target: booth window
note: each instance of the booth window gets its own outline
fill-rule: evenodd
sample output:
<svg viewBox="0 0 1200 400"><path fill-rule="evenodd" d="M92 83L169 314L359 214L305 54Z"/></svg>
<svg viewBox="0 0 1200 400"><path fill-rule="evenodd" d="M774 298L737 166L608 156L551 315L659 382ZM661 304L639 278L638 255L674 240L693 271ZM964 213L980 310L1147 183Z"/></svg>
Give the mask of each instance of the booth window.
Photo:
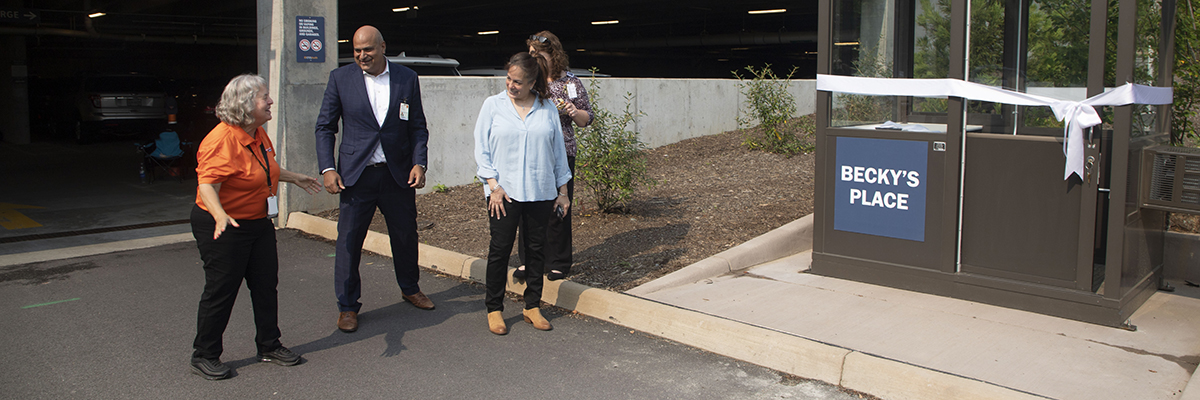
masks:
<svg viewBox="0 0 1200 400"><path fill-rule="evenodd" d="M950 8L948 0L834 0L833 5L832 31L833 39L831 74L851 76L898 78L945 78L949 76L949 46ZM897 96L871 96L835 93L832 97L829 127L851 127L877 124L885 122L945 124L946 99Z"/></svg>

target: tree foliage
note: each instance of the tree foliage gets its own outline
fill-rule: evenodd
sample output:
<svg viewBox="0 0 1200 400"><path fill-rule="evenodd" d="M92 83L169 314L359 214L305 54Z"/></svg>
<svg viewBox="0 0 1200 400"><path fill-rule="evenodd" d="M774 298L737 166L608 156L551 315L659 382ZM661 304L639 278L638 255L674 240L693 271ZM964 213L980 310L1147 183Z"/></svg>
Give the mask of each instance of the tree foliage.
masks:
<svg viewBox="0 0 1200 400"><path fill-rule="evenodd" d="M1200 141L1200 135L1197 131L1197 125L1200 118L1200 61L1200 0L1180 0L1177 6L1175 37L1174 95L1172 129L1173 139L1177 142L1183 142L1185 138L1195 144Z"/></svg>

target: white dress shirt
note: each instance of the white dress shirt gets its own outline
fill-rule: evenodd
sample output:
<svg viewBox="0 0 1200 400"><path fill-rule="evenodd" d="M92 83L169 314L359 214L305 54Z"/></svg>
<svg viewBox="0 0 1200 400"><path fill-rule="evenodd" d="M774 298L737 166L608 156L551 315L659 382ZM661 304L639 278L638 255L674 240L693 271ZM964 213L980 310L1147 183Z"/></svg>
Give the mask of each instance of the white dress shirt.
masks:
<svg viewBox="0 0 1200 400"><path fill-rule="evenodd" d="M378 75L373 76L365 71L363 73L368 96L378 124L382 126L386 116L390 103L390 67L385 63L385 70ZM382 139L380 142L376 145L371 158L367 164L373 164L387 161L382 148Z"/></svg>

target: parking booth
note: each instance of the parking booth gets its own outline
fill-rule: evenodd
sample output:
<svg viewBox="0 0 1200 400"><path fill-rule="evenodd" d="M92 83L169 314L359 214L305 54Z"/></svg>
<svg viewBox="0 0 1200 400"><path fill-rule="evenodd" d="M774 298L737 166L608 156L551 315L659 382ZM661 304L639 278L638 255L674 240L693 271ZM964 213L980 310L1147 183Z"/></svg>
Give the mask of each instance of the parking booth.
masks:
<svg viewBox="0 0 1200 400"><path fill-rule="evenodd" d="M1155 151L1170 141L1170 112L1175 2L1170 0L821 0L819 7L816 182L812 273L1002 306L1134 330L1129 318L1161 284L1167 207L1148 202L1154 178L1164 182L1179 176ZM1173 192L1200 199L1200 187L1192 186Z"/></svg>

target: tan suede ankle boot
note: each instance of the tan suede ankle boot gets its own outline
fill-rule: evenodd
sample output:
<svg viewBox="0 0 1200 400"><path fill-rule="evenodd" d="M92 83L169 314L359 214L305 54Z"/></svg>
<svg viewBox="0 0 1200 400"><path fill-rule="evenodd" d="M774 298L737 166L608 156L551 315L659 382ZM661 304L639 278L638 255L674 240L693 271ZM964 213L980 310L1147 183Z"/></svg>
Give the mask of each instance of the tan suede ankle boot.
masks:
<svg viewBox="0 0 1200 400"><path fill-rule="evenodd" d="M489 331L497 335L504 335L508 333L501 311L494 311L487 314L488 319Z"/></svg>
<svg viewBox="0 0 1200 400"><path fill-rule="evenodd" d="M547 331L552 329L551 325L541 314L539 308L525 309L523 312L525 322L531 323L536 329Z"/></svg>

